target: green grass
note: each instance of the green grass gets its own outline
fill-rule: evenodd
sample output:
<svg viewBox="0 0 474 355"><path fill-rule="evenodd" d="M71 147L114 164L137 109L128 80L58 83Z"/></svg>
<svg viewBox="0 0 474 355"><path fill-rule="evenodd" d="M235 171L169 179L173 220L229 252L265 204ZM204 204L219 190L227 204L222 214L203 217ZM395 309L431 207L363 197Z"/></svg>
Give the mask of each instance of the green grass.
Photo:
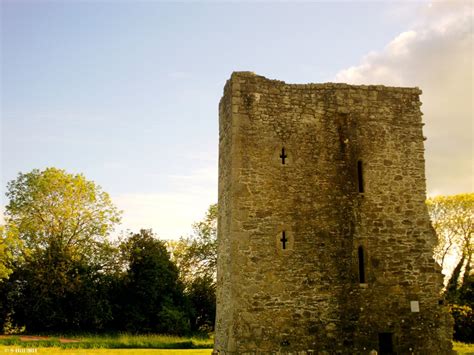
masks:
<svg viewBox="0 0 474 355"><path fill-rule="evenodd" d="M455 341L454 343L453 341L453 350L457 351L460 354L474 354L474 344L467 344Z"/></svg>
<svg viewBox="0 0 474 355"><path fill-rule="evenodd" d="M212 351L208 349L163 350L151 349L73 349L51 348L36 348L36 350L33 354L70 355L182 355L211 355ZM0 346L0 353L5 354L15 354L15 350L19 347L10 347Z"/></svg>
<svg viewBox="0 0 474 355"><path fill-rule="evenodd" d="M4 339L0 339L0 353L15 353L14 349L23 348L32 348L37 349L36 353L64 355L89 355L87 354L108 355L118 354L127 355L176 355L180 354L193 355L210 355L213 343L213 339L189 338L161 335L133 335L124 333L115 335L91 335L65 336L65 338L81 340L81 343L59 343L59 336L54 336L49 340L21 342L18 336L14 336ZM474 354L474 344L468 344L457 342L453 342L453 349L460 354Z"/></svg>
<svg viewBox="0 0 474 355"><path fill-rule="evenodd" d="M210 349L213 345L213 339L205 339L192 337L190 338L173 336L159 335L135 335L124 333L112 335L88 335L64 336L64 338L81 340L80 342L68 343L61 343L59 340L60 336L51 336L48 340L26 341L21 341L19 336L13 336L6 338L0 340L0 345L33 348L54 347L66 349L75 349L79 348L86 349L205 349Z"/></svg>

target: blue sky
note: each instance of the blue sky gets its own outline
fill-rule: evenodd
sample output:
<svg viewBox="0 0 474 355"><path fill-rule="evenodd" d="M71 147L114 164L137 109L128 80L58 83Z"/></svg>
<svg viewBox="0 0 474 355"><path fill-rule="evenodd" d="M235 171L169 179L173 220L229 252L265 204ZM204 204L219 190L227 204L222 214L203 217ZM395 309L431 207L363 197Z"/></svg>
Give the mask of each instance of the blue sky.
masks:
<svg viewBox="0 0 474 355"><path fill-rule="evenodd" d="M53 166L72 172L80 172L103 187L124 212L122 229L152 228L163 238L175 238L189 233L192 221L200 220L209 204L217 201L218 103L225 83L232 71L248 70L267 77L295 83L339 81L421 86L425 94L423 110L435 117L433 125L424 129L434 141L427 144L428 192L446 194L472 191L472 108L466 95L472 92L472 69L466 74L466 59L472 61L472 52L466 52L466 48L472 48L472 4L459 2L447 5L425 2L234 2L230 3L202 2L19 1L5 0L1 2L1 172L2 198L0 205L5 205L4 193L6 182L15 178L18 173ZM441 117L436 104L451 96L460 100L451 111L443 105ZM449 68L459 68L459 75L442 75L441 65L448 63ZM466 9L470 10L470 26L458 28L465 20ZM446 132L446 116L455 127ZM459 88L463 88L463 98L459 98Z"/></svg>

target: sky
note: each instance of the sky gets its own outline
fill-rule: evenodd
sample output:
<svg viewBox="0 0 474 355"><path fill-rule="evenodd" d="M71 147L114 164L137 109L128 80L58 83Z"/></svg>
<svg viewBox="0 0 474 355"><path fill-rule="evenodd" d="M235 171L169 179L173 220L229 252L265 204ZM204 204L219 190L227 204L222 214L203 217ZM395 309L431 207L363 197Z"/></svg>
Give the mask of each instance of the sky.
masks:
<svg viewBox="0 0 474 355"><path fill-rule="evenodd" d="M344 82L358 84L380 84L396 86L416 86L421 87L425 127L427 187L429 195L473 192L473 6L471 2L393 2L375 1L367 2L231 1L84 1L0 0L1 21L0 46L1 73L0 148L0 210L6 205L6 184L22 172L54 166L72 173L82 173L110 194L115 205L124 212L119 230L150 228L162 239L174 239L191 234L192 223L202 219L209 205L217 201L218 105L225 83L233 71L248 71L290 83Z"/></svg>

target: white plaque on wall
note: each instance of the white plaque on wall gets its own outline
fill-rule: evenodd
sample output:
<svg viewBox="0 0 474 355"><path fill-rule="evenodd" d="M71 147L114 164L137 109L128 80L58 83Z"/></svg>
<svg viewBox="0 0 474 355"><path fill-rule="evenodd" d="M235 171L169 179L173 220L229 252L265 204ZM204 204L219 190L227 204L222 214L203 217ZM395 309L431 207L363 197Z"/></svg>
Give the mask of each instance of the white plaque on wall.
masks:
<svg viewBox="0 0 474 355"><path fill-rule="evenodd" d="M418 312L420 311L419 306L419 301L410 301L410 304L411 312Z"/></svg>

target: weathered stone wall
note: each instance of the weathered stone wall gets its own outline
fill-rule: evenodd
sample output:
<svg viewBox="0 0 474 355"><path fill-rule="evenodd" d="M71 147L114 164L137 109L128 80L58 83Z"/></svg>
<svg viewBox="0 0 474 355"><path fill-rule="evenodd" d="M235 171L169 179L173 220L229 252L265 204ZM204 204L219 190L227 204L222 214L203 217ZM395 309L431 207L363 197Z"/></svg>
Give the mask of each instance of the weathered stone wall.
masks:
<svg viewBox="0 0 474 355"><path fill-rule="evenodd" d="M443 276L432 258L432 249L436 239L424 204L425 196L424 154L419 89L337 84L295 85L269 79L246 72L237 72L227 82L220 105L218 294L215 350L221 354L290 353L365 354L374 349L384 352L391 347L397 354L447 354L451 348L451 323L444 306L438 303ZM412 312L411 305L419 305L419 312Z"/></svg>

